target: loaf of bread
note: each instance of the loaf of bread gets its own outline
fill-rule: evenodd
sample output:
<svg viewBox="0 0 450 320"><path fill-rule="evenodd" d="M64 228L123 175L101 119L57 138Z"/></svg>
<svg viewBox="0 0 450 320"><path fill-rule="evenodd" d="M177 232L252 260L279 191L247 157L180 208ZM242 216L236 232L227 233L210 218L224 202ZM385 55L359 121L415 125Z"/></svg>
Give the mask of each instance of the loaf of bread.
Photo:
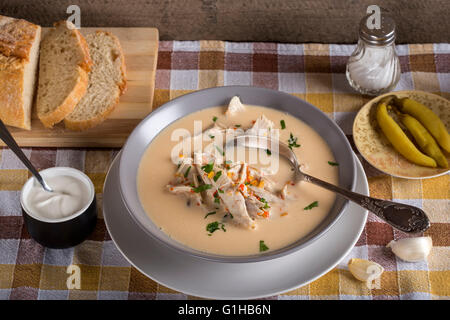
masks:
<svg viewBox="0 0 450 320"><path fill-rule="evenodd" d="M29 130L31 129L31 111L35 89L36 72L38 63L41 32L40 26L31 23L24 20L0 16L0 119L7 125L13 126Z"/></svg>
<svg viewBox="0 0 450 320"><path fill-rule="evenodd" d="M66 21L56 22L54 28L44 36L41 45L39 64L39 80L36 104L37 114L44 126L50 128L55 124L61 121L72 112L86 92L88 84L88 74L92 65L88 47L85 39L72 23Z"/></svg>
<svg viewBox="0 0 450 320"><path fill-rule="evenodd" d="M96 33L87 35L86 38L93 63L92 69L89 75L89 83L87 91L85 95L78 104L73 112L64 119L65 126L69 129L79 131L94 127L106 119L107 116L112 112L119 101L119 97L123 94L126 88L125 61L119 40L112 33L101 31L97 31Z"/></svg>

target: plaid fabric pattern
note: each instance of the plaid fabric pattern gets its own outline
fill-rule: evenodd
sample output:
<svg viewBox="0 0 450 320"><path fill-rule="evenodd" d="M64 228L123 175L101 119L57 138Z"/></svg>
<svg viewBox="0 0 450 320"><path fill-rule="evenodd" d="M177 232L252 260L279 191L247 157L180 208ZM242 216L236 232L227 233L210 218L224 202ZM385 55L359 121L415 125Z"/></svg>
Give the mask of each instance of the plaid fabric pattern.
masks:
<svg viewBox="0 0 450 320"><path fill-rule="evenodd" d="M98 195L99 219L94 233L83 243L73 248L62 250L44 248L32 240L24 227L19 201L19 191L30 174L8 148L0 149L0 299L153 299L196 298L169 289L147 278L129 264L116 248L107 231L102 216L102 189L107 169L118 150L102 149L76 149L30 148L23 149L39 169L55 166L70 166L85 171L94 183ZM236 43L217 41L169 41L160 43L154 104L154 108L176 97L195 90L222 85L251 85L271 88L287 92L314 104L338 123L351 141L352 123L357 111L370 98L356 93L350 88L345 77L345 64L354 47L350 45L251 43ZM424 180L407 180L390 177L376 170L360 157L369 181L371 195L415 205L424 209L432 220L432 227L424 234L432 237L434 246L427 262L407 263L398 259L385 247L388 242L405 236L371 214L359 240L351 252L336 268L310 284L270 299L450 299L450 175ZM396 90L419 89L450 97L450 44L397 45L403 74ZM349 259L354 257L374 260L384 267L380 289L369 289L350 274L346 265ZM67 266L73 264L81 268L81 289L67 290Z"/></svg>

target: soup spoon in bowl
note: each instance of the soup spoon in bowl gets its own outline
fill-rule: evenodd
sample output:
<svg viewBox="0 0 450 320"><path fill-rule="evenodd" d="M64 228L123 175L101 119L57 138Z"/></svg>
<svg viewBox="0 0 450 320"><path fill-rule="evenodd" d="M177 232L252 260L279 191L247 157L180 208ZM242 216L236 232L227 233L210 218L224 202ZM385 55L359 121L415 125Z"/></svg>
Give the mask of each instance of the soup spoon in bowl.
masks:
<svg viewBox="0 0 450 320"><path fill-rule="evenodd" d="M411 233L425 232L430 226L430 222L425 212L419 208L412 206L396 202L374 198L353 192L337 186L307 174L301 170L295 153L285 144L277 140L273 140L269 137L252 135L242 135L236 137L227 144L250 148L255 148L267 150L267 147L273 143L278 143L278 153L289 161L294 170L294 184L303 181L309 182L336 193L370 211L397 229L404 232Z"/></svg>
<svg viewBox="0 0 450 320"><path fill-rule="evenodd" d="M23 152L18 145L2 121L0 119L0 139L4 141L7 146L12 150L21 161L31 172L36 179L41 185L43 189L49 192L54 192L48 185L40 174Z"/></svg>

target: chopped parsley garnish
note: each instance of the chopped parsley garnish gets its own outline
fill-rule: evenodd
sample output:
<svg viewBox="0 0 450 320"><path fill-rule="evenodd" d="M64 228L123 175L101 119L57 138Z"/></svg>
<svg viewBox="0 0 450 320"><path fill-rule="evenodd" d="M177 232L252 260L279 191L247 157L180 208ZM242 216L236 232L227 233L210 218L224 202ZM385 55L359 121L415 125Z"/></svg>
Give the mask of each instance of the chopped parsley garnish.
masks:
<svg viewBox="0 0 450 320"><path fill-rule="evenodd" d="M218 194L219 193L214 193L214 203L218 204L219 206L220 204L220 198Z"/></svg>
<svg viewBox="0 0 450 320"><path fill-rule="evenodd" d="M330 161L328 161L328 164L332 166L339 166L339 163Z"/></svg>
<svg viewBox="0 0 450 320"><path fill-rule="evenodd" d="M209 223L206 228L206 229L210 234L210 235L217 230L222 229L225 233L226 231L226 230L223 223L216 221L215 222Z"/></svg>
<svg viewBox="0 0 450 320"><path fill-rule="evenodd" d="M238 128L242 126L240 124L236 124L235 127Z"/></svg>
<svg viewBox="0 0 450 320"><path fill-rule="evenodd" d="M216 138L214 137L216 136L210 135L208 136L212 139Z"/></svg>
<svg viewBox="0 0 450 320"><path fill-rule="evenodd" d="M271 150L267 149L266 149L266 153L269 155L273 154L271 152Z"/></svg>
<svg viewBox="0 0 450 320"><path fill-rule="evenodd" d="M185 178L187 178L190 170L191 170L191 166L189 166L184 175Z"/></svg>
<svg viewBox="0 0 450 320"><path fill-rule="evenodd" d="M267 202L264 198L260 198L259 201L265 204L263 208L262 206L262 209L269 209L270 207Z"/></svg>
<svg viewBox="0 0 450 320"><path fill-rule="evenodd" d="M212 212L207 213L204 218L206 219L209 215L217 214L216 213L216 211L212 211Z"/></svg>
<svg viewBox="0 0 450 320"><path fill-rule="evenodd" d="M212 185L208 184L203 184L205 185L200 185L199 187L193 188L193 191L196 193L200 193L207 190L212 188Z"/></svg>
<svg viewBox="0 0 450 320"><path fill-rule="evenodd" d="M269 250L269 248L264 242L264 240L260 240L259 243L259 251L262 252Z"/></svg>
<svg viewBox="0 0 450 320"><path fill-rule="evenodd" d="M310 210L315 207L318 207L318 201L315 201L313 202L304 208L304 210Z"/></svg>
<svg viewBox="0 0 450 320"><path fill-rule="evenodd" d="M218 118L219 117L214 116L212 120L214 121L212 122L216 122Z"/></svg>
<svg viewBox="0 0 450 320"><path fill-rule="evenodd" d="M213 178L213 179L216 183L217 181L220 177L222 175L222 171L218 171L218 173L217 171Z"/></svg>
<svg viewBox="0 0 450 320"><path fill-rule="evenodd" d="M225 151L224 153L223 149L216 145L215 146L218 152L222 154L222 156L225 156Z"/></svg>
<svg viewBox="0 0 450 320"><path fill-rule="evenodd" d="M213 166L214 166L213 162L210 163L201 167L201 169L207 173L209 173L213 170Z"/></svg>
<svg viewBox="0 0 450 320"><path fill-rule="evenodd" d="M298 138L293 136L292 132L291 134L290 132L290 137L288 141L288 147L292 150L293 147L300 147L300 145L296 143Z"/></svg>
<svg viewBox="0 0 450 320"><path fill-rule="evenodd" d="M224 216L224 218L228 217L229 215L232 220L234 218L232 214L229 212L227 212Z"/></svg>
<svg viewBox="0 0 450 320"><path fill-rule="evenodd" d="M285 121L284 120L280 120L281 129L285 129L286 127Z"/></svg>

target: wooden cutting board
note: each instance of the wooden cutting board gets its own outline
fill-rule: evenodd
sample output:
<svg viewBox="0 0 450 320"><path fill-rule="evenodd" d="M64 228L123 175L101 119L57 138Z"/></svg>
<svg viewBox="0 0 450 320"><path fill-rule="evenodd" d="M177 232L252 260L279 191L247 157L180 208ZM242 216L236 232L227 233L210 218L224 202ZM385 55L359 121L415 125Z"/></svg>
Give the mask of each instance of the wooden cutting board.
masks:
<svg viewBox="0 0 450 320"><path fill-rule="evenodd" d="M32 120L32 129L29 131L8 127L18 144L23 147L122 147L130 133L139 122L152 111L156 67L157 61L159 34L157 28L82 28L81 32L85 35L100 30L110 31L119 38L124 53L127 72L127 92L121 96L119 104L110 116L103 123L96 127L82 132L76 132L65 129L63 123L58 124L52 129L45 128L34 113ZM45 27L42 34L49 30Z"/></svg>

